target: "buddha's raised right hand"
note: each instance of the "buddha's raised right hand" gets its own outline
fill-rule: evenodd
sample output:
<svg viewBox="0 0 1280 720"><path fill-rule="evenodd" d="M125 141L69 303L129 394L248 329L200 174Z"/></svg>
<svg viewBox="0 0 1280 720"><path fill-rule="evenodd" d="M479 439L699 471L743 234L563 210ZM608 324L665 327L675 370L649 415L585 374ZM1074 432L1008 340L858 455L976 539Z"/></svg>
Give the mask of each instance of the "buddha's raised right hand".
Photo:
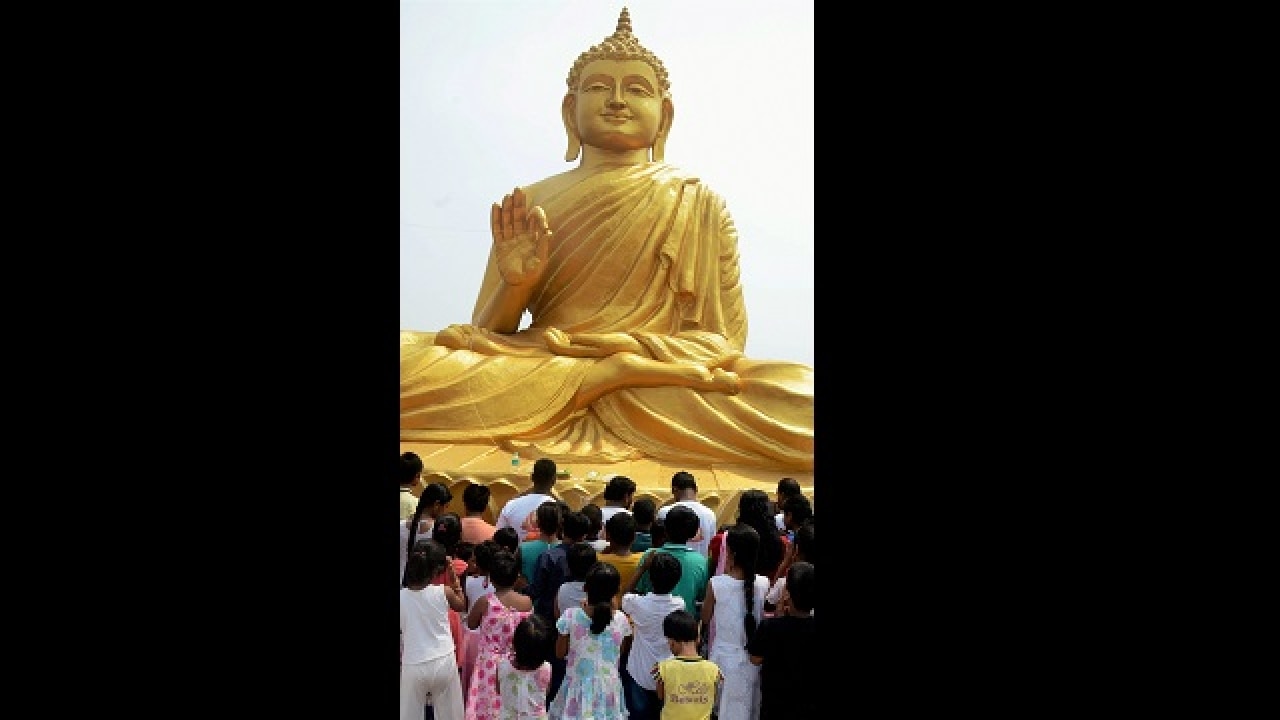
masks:
<svg viewBox="0 0 1280 720"><path fill-rule="evenodd" d="M549 250L549 242L552 235L543 209L538 206L527 208L525 193L518 186L512 193L504 196L501 205L494 203L491 212L491 224L497 267L504 281L512 286L536 283L545 271Z"/></svg>

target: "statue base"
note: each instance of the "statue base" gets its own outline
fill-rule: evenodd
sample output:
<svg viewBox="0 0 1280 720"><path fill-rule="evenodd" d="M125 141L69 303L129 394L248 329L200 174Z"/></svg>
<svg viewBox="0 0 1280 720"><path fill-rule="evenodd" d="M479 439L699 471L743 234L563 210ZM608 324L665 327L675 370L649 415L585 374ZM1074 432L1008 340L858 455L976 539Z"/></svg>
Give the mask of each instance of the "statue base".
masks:
<svg viewBox="0 0 1280 720"><path fill-rule="evenodd" d="M638 485L635 499L650 497L658 507L672 503L670 480L675 471L686 470L693 474L698 483L698 500L716 512L719 526L735 523L739 494L748 489L760 489L774 499L779 478L792 477L799 482L805 495L813 502L813 474L802 474L729 466L678 464L641 460L614 463L557 464L561 472L551 493L576 510L588 502L604 506L603 491L609 475L626 475ZM511 466L511 453L492 445L459 445L401 442L401 452L414 451L425 463L422 484L414 491L416 495L426 483L439 482L450 488L453 499L448 509L463 516L462 492L469 483L485 485L491 489L490 507L485 514L486 521L494 522L503 505L510 499L531 488L529 475L536 458L522 456L518 467Z"/></svg>

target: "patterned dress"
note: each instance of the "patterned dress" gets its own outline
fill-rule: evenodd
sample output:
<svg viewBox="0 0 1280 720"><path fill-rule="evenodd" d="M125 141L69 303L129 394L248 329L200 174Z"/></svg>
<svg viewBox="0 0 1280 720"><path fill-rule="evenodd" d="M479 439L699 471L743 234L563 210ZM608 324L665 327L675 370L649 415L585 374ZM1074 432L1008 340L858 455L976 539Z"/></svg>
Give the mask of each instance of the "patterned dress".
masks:
<svg viewBox="0 0 1280 720"><path fill-rule="evenodd" d="M512 650L512 638L516 627L522 619L532 612L515 610L504 606L496 594L490 594L485 614L478 628L478 633L471 639L480 641L480 647L476 655L465 703L465 720L494 720L500 717L501 700L495 681L500 659L510 654Z"/></svg>
<svg viewBox="0 0 1280 720"><path fill-rule="evenodd" d="M503 697L500 720L540 720L548 718L546 701L551 679L551 664L545 661L537 670L528 671L515 668L509 656L499 659L498 674Z"/></svg>
<svg viewBox="0 0 1280 720"><path fill-rule="evenodd" d="M569 649L566 659L566 673L564 681L551 704L549 716L558 720L613 720L627 718L628 713L625 707L619 670L621 646L624 638L632 633L629 618L621 611L615 611L609 625L598 635L590 634L591 618L582 607L567 609L556 622L557 631L562 635L569 635Z"/></svg>

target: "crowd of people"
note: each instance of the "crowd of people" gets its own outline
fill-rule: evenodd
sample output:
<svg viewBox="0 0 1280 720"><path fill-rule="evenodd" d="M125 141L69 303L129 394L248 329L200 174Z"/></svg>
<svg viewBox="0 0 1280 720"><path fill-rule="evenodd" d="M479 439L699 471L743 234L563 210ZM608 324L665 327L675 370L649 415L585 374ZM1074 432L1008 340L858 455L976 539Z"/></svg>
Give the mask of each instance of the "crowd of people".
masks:
<svg viewBox="0 0 1280 720"><path fill-rule="evenodd" d="M400 720L471 720L517 718L671 720L763 720L816 716L817 708L804 688L806 676L817 671L815 656L806 650L815 643L813 509L794 478L781 478L774 497L756 488L740 493L735 522L717 528L715 512L697 500L697 478L683 470L671 477L672 501L657 509L648 498L635 499L636 483L626 476L611 477L604 491L604 507L589 503L576 511L553 495L557 465L547 457L534 463L531 490L506 502L492 525L483 519L491 495L486 487L472 483L462 492L466 518L447 511L453 495L442 483L428 484L411 504L404 497L421 480L422 460L410 451L401 456Z"/></svg>

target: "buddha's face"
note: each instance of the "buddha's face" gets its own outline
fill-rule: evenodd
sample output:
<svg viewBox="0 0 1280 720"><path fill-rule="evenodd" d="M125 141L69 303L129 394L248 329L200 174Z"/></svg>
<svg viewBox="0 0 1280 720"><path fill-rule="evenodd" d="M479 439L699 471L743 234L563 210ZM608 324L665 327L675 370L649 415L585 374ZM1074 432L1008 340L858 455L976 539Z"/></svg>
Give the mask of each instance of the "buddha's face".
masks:
<svg viewBox="0 0 1280 720"><path fill-rule="evenodd" d="M583 144L605 149L621 151L652 147L659 131L662 117L662 99L660 87L653 69L643 60L595 60L583 69L576 95L574 114L579 136Z"/></svg>

